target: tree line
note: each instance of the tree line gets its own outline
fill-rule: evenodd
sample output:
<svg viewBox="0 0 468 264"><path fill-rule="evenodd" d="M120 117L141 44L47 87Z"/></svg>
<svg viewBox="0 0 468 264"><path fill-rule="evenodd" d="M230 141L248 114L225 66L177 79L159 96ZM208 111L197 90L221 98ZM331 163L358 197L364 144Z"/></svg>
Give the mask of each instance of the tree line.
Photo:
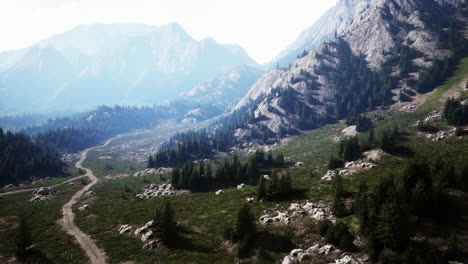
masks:
<svg viewBox="0 0 468 264"><path fill-rule="evenodd" d="M242 163L236 153L231 160L226 157L219 165L214 168L211 163L200 161L195 164L191 161L186 162L181 168L175 168L172 173L172 183L175 188L182 189L187 189L196 192L206 191L234 186L241 183L252 185L256 185L261 178L262 170L272 166L284 166L284 156L280 153L274 157L270 151L266 156L264 152L258 151L249 157L247 162Z"/></svg>
<svg viewBox="0 0 468 264"><path fill-rule="evenodd" d="M61 161L57 153L43 145L33 141L30 137L22 133L13 133L9 131L5 132L0 127L0 184L18 184L32 177L54 177L63 175L63 170L64 165Z"/></svg>

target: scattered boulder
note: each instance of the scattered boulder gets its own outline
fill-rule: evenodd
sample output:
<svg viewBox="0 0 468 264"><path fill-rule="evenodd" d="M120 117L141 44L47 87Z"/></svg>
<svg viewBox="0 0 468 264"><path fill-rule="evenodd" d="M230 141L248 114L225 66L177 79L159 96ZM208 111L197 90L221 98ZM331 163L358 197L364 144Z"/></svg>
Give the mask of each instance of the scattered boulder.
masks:
<svg viewBox="0 0 468 264"><path fill-rule="evenodd" d="M154 226L154 221L152 220L148 222L143 226L141 227L136 229L134 233L136 235L137 235L145 231L149 230L149 228Z"/></svg>
<svg viewBox="0 0 468 264"><path fill-rule="evenodd" d="M156 244L156 241L154 240L149 241L148 243L144 244L142 248L146 250L149 250L155 248Z"/></svg>
<svg viewBox="0 0 468 264"><path fill-rule="evenodd" d="M347 176L351 175L351 172L347 171L349 170L343 169L345 170L340 170L339 173L340 176Z"/></svg>
<svg viewBox="0 0 468 264"><path fill-rule="evenodd" d="M237 184L237 189L240 190L245 188L249 186L243 183L242 183L238 185Z"/></svg>
<svg viewBox="0 0 468 264"><path fill-rule="evenodd" d="M132 228L133 227L127 224L124 225L122 225L119 229L119 234L122 234L127 232L131 232Z"/></svg>
<svg viewBox="0 0 468 264"><path fill-rule="evenodd" d="M370 169L376 167L377 165L373 163L369 162L365 162L361 160L359 160L355 161L348 162L345 164L345 168L361 168Z"/></svg>
<svg viewBox="0 0 468 264"><path fill-rule="evenodd" d="M270 181L268 180L272 180L271 179L269 175L263 175L263 177L264 179Z"/></svg>
<svg viewBox="0 0 468 264"><path fill-rule="evenodd" d="M359 264L363 262L359 261L348 255L344 255L341 259L335 259L335 264Z"/></svg>
<svg viewBox="0 0 468 264"><path fill-rule="evenodd" d="M295 165L297 167L303 166L305 164L302 162L296 162Z"/></svg>
<svg viewBox="0 0 468 264"><path fill-rule="evenodd" d="M407 105L401 108L402 110L407 111L414 111L416 110L418 106L413 104L409 104L411 105Z"/></svg>
<svg viewBox="0 0 468 264"><path fill-rule="evenodd" d="M354 125L352 126L350 126L342 130L342 132L343 136L348 137L353 137L357 135L358 133L356 129L356 126Z"/></svg>
<svg viewBox="0 0 468 264"><path fill-rule="evenodd" d="M149 200L155 198L160 197L177 196L186 194L191 193L187 190L177 190L171 185L173 184L163 184L159 185L155 184L150 184L143 187L142 193L136 195L137 198Z"/></svg>
<svg viewBox="0 0 468 264"><path fill-rule="evenodd" d="M217 195L217 196L224 193L224 191L223 190L219 190L214 193Z"/></svg>
<svg viewBox="0 0 468 264"><path fill-rule="evenodd" d="M416 123L416 125L427 125L442 119L442 115L438 110L434 110L436 111L431 112L426 118L422 120L418 120Z"/></svg>
<svg viewBox="0 0 468 264"><path fill-rule="evenodd" d="M267 225L271 223L279 223L288 224L292 222L292 219L287 212L276 211L271 214L261 216L259 219L259 223L263 225Z"/></svg>
<svg viewBox="0 0 468 264"><path fill-rule="evenodd" d="M299 263L305 260L313 259L311 258L314 256L316 256L320 254L325 255L326 255L330 254L333 250L333 246L331 245L327 245L321 246L318 244L315 245L306 250L300 249L294 249L288 254L290 255L285 256L282 262L284 264L294 263Z"/></svg>
<svg viewBox="0 0 468 264"><path fill-rule="evenodd" d="M330 170L320 179L327 181L331 181L335 176L335 171L331 170Z"/></svg>
<svg viewBox="0 0 468 264"><path fill-rule="evenodd" d="M157 168L159 169L151 168L147 168L147 169L139 171L134 174L134 176L139 176L152 175L161 174L167 172L167 169L165 168Z"/></svg>
<svg viewBox="0 0 468 264"><path fill-rule="evenodd" d="M78 210L83 211L91 207L89 206L91 205L85 204L82 205L78 208L80 209Z"/></svg>
<svg viewBox="0 0 468 264"><path fill-rule="evenodd" d="M86 200L97 195L96 194L94 191L87 191L85 192L84 192L80 198L82 200Z"/></svg>
<svg viewBox="0 0 468 264"><path fill-rule="evenodd" d="M289 254L288 256L285 256L282 262L282 264L295 264L294 260L290 258Z"/></svg>
<svg viewBox="0 0 468 264"><path fill-rule="evenodd" d="M286 212L282 212L278 210L265 210L263 215L259 218L259 223L263 225L268 225L274 223L279 223L288 224L292 222L294 218L300 218L308 216L316 220L323 220L325 219L330 220L334 220L334 217L329 206L327 206L324 202L320 201L315 203L310 202L300 203L292 203Z"/></svg>
<svg viewBox="0 0 468 264"><path fill-rule="evenodd" d="M33 193L33 197L29 200L32 201L41 201L48 200L52 199L54 195L57 191L55 188L49 187L51 188L45 187L40 187L40 188L36 190Z"/></svg>
<svg viewBox="0 0 468 264"><path fill-rule="evenodd" d="M434 134L426 134L426 138L431 140L434 142L442 141L443 140L456 136L456 129L454 129L450 131L439 131L438 133Z"/></svg>
<svg viewBox="0 0 468 264"><path fill-rule="evenodd" d="M3 187L5 188L11 188L15 186L14 184L9 184L5 186Z"/></svg>
<svg viewBox="0 0 468 264"><path fill-rule="evenodd" d="M246 202L248 203L252 203L256 200L253 198L246 198Z"/></svg>
<svg viewBox="0 0 468 264"><path fill-rule="evenodd" d="M149 231L147 232L141 236L141 241L144 242L150 238L152 237L153 233L152 231Z"/></svg>

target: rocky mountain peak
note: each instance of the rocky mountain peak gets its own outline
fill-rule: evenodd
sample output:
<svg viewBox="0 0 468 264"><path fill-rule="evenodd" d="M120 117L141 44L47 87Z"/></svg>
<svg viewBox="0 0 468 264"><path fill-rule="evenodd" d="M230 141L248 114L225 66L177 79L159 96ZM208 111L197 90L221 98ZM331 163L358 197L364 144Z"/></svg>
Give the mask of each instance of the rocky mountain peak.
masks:
<svg viewBox="0 0 468 264"><path fill-rule="evenodd" d="M466 19L460 13L462 3L457 0L436 1L432 0L423 1L411 0L374 0L366 9L358 14L343 32L328 42L323 42L313 51L295 61L290 67L273 78L267 72L252 88L241 102L243 106L256 95L262 95L263 99L254 110L256 120L244 128L239 129L235 135L244 136L256 130L265 131L265 129L277 134L281 129L290 128L297 130L312 127L324 122L331 117L339 118L356 112L369 110L377 106L391 104L402 90L412 89L409 83L418 83L421 73L428 69L437 61L447 60L453 53L450 44L444 43L446 38L440 38L441 32L449 32L448 26L455 24L466 24ZM336 5L359 4L359 1L341 1ZM454 31L450 34L457 35L459 31ZM271 81L259 83L262 79Z"/></svg>

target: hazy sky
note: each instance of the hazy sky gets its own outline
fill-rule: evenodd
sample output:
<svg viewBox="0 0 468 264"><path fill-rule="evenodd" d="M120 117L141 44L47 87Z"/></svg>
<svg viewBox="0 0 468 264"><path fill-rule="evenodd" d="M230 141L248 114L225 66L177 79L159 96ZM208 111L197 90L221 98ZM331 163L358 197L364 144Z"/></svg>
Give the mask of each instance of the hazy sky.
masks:
<svg viewBox="0 0 468 264"><path fill-rule="evenodd" d="M182 25L190 35L197 39L209 36L222 43L237 43L247 50L248 54L261 63L271 60L282 50L295 40L299 34L314 22L319 16L336 3L336 0L0 0L0 51L21 48L25 47L55 34L63 32L81 24L131 22L160 25L176 22Z"/></svg>

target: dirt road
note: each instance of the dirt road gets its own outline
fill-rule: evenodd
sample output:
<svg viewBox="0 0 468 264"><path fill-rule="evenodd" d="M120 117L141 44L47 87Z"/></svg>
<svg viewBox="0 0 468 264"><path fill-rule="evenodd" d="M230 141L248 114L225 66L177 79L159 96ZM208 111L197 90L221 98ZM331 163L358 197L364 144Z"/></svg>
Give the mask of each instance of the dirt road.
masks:
<svg viewBox="0 0 468 264"><path fill-rule="evenodd" d="M80 160L74 165L78 168L86 171L86 176L90 178L91 182L76 193L73 196L70 201L65 204L62 209L63 215L62 224L66 231L71 235L75 237L77 241L86 253L89 258L91 263L96 264L106 264L106 257L105 253L98 248L93 240L88 235L83 232L75 225L74 220L74 214L72 210L73 205L77 202L80 197L94 185L98 182L98 178L95 176L91 170L82 166L82 163L86 160L88 152L93 149L107 146L109 143L117 137L108 140L104 145L92 148L87 149L82 152Z"/></svg>
<svg viewBox="0 0 468 264"><path fill-rule="evenodd" d="M21 193L28 192L32 192L42 187L36 187L38 188L33 188L17 190L9 192L0 193L0 197L9 195ZM48 186L42 186L45 187L50 188L54 188L59 186L76 180L85 177L87 177L87 175L82 175L70 179L66 181L56 184Z"/></svg>

